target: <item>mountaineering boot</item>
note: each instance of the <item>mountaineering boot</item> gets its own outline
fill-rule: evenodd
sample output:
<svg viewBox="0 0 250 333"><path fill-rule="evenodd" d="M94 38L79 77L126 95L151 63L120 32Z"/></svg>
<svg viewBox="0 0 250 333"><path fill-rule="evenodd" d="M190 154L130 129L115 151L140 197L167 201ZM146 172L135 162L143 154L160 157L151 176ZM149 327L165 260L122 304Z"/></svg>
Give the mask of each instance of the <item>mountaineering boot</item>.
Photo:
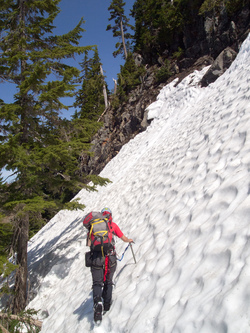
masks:
<svg viewBox="0 0 250 333"><path fill-rule="evenodd" d="M100 323L102 320L102 315L103 305L101 299L102 298L98 299L97 299L94 304L94 320L96 323Z"/></svg>
<svg viewBox="0 0 250 333"><path fill-rule="evenodd" d="M104 303L104 312L106 312L110 310L110 308L111 304L109 303Z"/></svg>
<svg viewBox="0 0 250 333"><path fill-rule="evenodd" d="M104 302L104 311L105 313L109 311L112 304L112 300L111 302L107 303Z"/></svg>
<svg viewBox="0 0 250 333"><path fill-rule="evenodd" d="M104 315L109 311L112 304L112 300L110 303L105 302L107 303L104 302L103 315Z"/></svg>

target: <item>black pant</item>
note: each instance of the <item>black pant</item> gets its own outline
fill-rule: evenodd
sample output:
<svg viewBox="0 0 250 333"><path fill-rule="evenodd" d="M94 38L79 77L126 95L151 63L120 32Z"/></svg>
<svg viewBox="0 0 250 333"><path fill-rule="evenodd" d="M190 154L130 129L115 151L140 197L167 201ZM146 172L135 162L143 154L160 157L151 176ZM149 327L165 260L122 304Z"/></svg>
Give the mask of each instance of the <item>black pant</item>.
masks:
<svg viewBox="0 0 250 333"><path fill-rule="evenodd" d="M116 269L117 263L115 254L109 255L104 258L103 257L101 252L94 252L93 257L93 261L91 269L93 285L93 297L94 303L101 301L102 297L104 304L111 304L112 297L112 293L113 285L112 280Z"/></svg>

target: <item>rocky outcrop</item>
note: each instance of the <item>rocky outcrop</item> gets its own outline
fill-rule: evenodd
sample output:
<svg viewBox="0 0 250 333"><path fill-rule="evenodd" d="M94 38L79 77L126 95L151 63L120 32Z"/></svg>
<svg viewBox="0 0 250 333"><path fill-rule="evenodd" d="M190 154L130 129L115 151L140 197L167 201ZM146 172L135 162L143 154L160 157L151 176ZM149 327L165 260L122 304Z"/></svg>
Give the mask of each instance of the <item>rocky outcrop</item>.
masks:
<svg viewBox="0 0 250 333"><path fill-rule="evenodd" d="M104 167L112 158L116 156L124 144L125 144L139 133L145 130L150 123L147 119L146 107L156 100L156 98L163 86L178 77L180 81L195 70L200 70L206 66L211 65L213 61L212 57L206 56L200 58L190 67L185 71L179 72L177 64L172 64L172 69L176 71L171 78L169 78L167 82L157 85L155 84L154 75L156 68L152 67L148 69L146 74L143 79L141 85L131 92L126 103L122 104L118 109L109 108L101 119L103 126L94 137L92 141L92 150L93 156L85 156L83 171L88 174L92 173L99 174Z"/></svg>
<svg viewBox="0 0 250 333"><path fill-rule="evenodd" d="M147 106L151 104L155 99L163 85L156 86L153 84L154 76L154 69L150 67L144 77L141 85L131 92L126 103L124 103L117 109L109 108L101 119L103 126L94 137L92 141L92 151L94 155L85 157L85 164L83 170L87 174L91 173L98 174L111 159L119 152L123 145L136 135L146 129L148 125L147 119L144 117L144 113Z"/></svg>
<svg viewBox="0 0 250 333"><path fill-rule="evenodd" d="M121 104L118 109L109 108L101 119L103 126L94 137L92 143L92 148L93 156L85 156L83 162L84 166L83 171L88 174L99 174L104 167L120 150L122 146L140 132L146 129L148 125L147 116L145 112L146 108L155 100L161 88L177 77L179 78L179 82L186 76L195 70L200 70L205 66L212 65L201 81L201 86L206 86L217 79L231 64L236 56L241 44L247 36L249 32L250 18L250 13L249 6L247 6L229 17L223 7L216 17L210 13L205 17L200 16L194 25L185 27L183 34L181 45L185 50L184 55L179 60L168 58L171 62L171 71L173 75L165 82L159 85L155 84L154 73L164 62L164 55L154 60L157 64L147 69L146 74L142 79L141 85L131 92L126 103ZM136 63L141 64L145 64L145 60L138 53L135 58Z"/></svg>
<svg viewBox="0 0 250 333"><path fill-rule="evenodd" d="M224 4L216 14L212 11L205 14L205 16L199 15L195 23L187 25L183 30L183 34L182 39L184 51L184 57L179 65L180 70L186 69L191 65L199 58L205 55L211 56L215 60L222 51L229 47L237 53L242 43L246 38L250 30L250 16L249 1L246 1L246 6L229 15Z"/></svg>
<svg viewBox="0 0 250 333"><path fill-rule="evenodd" d="M216 58L214 62L206 73L203 77L201 81L201 86L203 87L207 86L211 83L213 82L227 70L230 66L234 60L236 58L237 54L232 48L228 47L226 49L222 51L218 57Z"/></svg>

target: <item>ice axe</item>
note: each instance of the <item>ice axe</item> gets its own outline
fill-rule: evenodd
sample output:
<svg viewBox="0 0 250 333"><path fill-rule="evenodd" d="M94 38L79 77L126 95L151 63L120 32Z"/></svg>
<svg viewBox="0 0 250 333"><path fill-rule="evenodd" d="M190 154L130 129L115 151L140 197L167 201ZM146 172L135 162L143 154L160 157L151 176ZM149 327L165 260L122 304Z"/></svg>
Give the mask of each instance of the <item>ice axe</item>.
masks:
<svg viewBox="0 0 250 333"><path fill-rule="evenodd" d="M132 242L130 242L129 245L131 249L132 254L134 259L135 265L136 263L136 261L134 253L132 246Z"/></svg>

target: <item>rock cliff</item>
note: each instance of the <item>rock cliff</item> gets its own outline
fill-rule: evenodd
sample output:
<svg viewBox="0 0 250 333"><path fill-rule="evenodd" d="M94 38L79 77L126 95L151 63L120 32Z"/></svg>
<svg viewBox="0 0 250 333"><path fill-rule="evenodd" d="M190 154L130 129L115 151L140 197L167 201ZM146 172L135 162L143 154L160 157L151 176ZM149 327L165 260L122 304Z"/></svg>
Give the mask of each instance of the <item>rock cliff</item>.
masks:
<svg viewBox="0 0 250 333"><path fill-rule="evenodd" d="M141 80L141 84L129 94L127 102L120 105L117 109L109 108L101 119L103 126L94 137L92 143L92 147L93 157L85 156L83 171L88 174L99 174L104 167L119 151L123 145L140 132L146 129L148 125L146 109L156 98L161 88L172 80L178 77L180 82L187 75L196 69L199 70L206 66L211 65L209 69L201 81L201 86L206 86L213 82L228 69L236 56L242 43L247 36L250 30L250 18L249 1L247 1L248 5L234 13L230 18L223 7L216 16L212 13L208 13L205 17L200 16L195 25L187 26L183 32L182 39L179 43L185 51L181 59L166 58L170 61L172 75L167 81L160 84L155 84L155 72L161 66L164 55L155 60L155 65L150 67L146 65L146 60L139 56L140 61L146 68L146 74ZM165 54L168 54L167 49Z"/></svg>

